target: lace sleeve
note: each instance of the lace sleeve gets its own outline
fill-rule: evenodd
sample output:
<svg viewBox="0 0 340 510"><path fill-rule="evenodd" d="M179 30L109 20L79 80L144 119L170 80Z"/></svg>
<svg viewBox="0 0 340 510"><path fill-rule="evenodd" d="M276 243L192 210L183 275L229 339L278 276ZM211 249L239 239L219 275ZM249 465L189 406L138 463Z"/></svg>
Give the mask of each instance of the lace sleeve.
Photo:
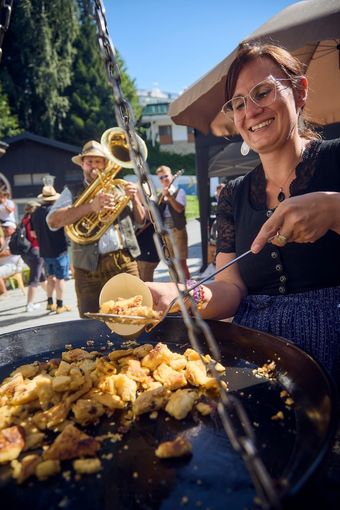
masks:
<svg viewBox="0 0 340 510"><path fill-rule="evenodd" d="M217 236L216 253L222 252L223 253L231 253L235 252L235 230L232 205L233 182L229 182L222 190L219 199L216 218L217 224Z"/></svg>

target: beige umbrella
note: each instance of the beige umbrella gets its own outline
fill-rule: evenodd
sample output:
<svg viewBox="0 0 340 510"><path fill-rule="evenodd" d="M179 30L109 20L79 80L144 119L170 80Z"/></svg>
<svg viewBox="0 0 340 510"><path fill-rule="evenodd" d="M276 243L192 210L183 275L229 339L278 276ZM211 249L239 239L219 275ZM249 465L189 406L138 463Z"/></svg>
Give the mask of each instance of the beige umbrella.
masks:
<svg viewBox="0 0 340 510"><path fill-rule="evenodd" d="M300 59L307 67L306 75L309 80L309 94L305 110L309 120L323 125L340 122L340 0L305 0L289 6L273 17L245 40L264 40L282 45ZM227 126L224 115L219 113L224 101L225 78L230 65L237 53L236 48L232 53L188 89L171 104L169 112L172 119L176 124L186 125L197 129L206 134L210 131L216 135L224 135L233 134L232 125Z"/></svg>

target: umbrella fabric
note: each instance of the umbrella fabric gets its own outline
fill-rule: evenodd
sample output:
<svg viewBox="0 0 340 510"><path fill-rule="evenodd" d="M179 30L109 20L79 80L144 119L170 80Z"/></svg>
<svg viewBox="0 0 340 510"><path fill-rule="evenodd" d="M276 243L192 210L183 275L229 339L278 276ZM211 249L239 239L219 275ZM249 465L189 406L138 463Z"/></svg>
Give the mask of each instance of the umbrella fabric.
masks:
<svg viewBox="0 0 340 510"><path fill-rule="evenodd" d="M323 125L340 122L340 0L305 0L292 5L281 11L247 38L246 41L260 40L282 45L300 59L307 67L306 75L309 79L310 87L309 94L305 110L309 120ZM237 53L236 48L232 53L171 103L169 112L172 119L176 124L191 126L206 134L210 131L218 136L234 134L233 127L228 125L219 112L224 102L225 79L229 68Z"/></svg>
<svg viewBox="0 0 340 510"><path fill-rule="evenodd" d="M259 162L259 158L257 154L251 150L247 156L241 156L240 152L241 142L231 142L220 151L209 161L208 176L211 177L226 177L230 178L244 174L256 167Z"/></svg>

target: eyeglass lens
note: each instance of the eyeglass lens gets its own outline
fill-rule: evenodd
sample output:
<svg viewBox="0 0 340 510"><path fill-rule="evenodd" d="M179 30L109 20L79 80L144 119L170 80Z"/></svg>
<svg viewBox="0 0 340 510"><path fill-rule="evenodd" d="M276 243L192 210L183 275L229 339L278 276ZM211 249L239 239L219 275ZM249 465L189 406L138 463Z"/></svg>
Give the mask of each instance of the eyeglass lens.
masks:
<svg viewBox="0 0 340 510"><path fill-rule="evenodd" d="M247 96L238 96L233 98L226 103L222 108L223 113L233 118L235 117L239 118L244 116L246 108L246 101L248 97L253 101L253 103L260 107L265 107L271 105L275 101L276 97L276 81L264 81L258 84L251 90Z"/></svg>

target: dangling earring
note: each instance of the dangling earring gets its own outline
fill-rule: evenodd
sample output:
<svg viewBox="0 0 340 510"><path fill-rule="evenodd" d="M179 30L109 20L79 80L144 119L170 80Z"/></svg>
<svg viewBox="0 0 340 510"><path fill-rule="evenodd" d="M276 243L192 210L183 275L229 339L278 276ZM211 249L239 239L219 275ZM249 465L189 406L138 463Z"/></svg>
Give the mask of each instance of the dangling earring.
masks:
<svg viewBox="0 0 340 510"><path fill-rule="evenodd" d="M243 156L247 156L249 154L250 148L248 144L244 141L242 142L244 143L242 143L240 151Z"/></svg>
<svg viewBox="0 0 340 510"><path fill-rule="evenodd" d="M305 129L305 125L303 115L301 110L299 117L298 118L298 130L301 135Z"/></svg>

